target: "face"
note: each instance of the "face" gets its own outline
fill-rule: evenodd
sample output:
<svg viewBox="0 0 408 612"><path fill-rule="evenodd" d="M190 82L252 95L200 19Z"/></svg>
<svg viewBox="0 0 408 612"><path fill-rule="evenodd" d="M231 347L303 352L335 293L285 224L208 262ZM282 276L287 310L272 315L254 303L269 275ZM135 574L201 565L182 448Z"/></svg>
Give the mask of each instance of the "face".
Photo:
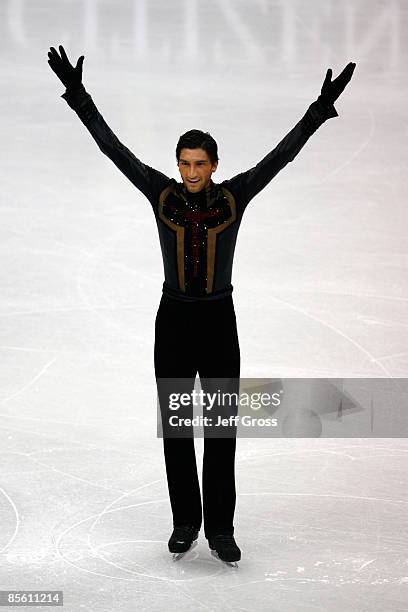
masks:
<svg viewBox="0 0 408 612"><path fill-rule="evenodd" d="M183 148L180 153L178 165L183 182L189 192L196 193L209 185L212 173L216 170L218 163L212 163L206 151L200 148L192 149Z"/></svg>

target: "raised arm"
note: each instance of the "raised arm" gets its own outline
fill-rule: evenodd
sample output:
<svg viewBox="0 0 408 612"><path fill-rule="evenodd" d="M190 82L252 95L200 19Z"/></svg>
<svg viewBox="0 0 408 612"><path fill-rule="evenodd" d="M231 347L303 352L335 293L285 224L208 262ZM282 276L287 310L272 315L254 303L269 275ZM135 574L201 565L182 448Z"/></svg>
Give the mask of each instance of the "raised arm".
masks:
<svg viewBox="0 0 408 612"><path fill-rule="evenodd" d="M313 133L329 118L339 116L333 104L350 80L355 67L355 63L349 63L340 75L335 80L331 81L332 70L328 69L319 97L309 107L306 113L273 150L266 155L258 164L249 170L239 174L223 184L234 192L240 195L244 208L251 199L265 187L278 172L294 159Z"/></svg>
<svg viewBox="0 0 408 612"><path fill-rule="evenodd" d="M123 144L119 140L109 127L95 105L91 97L82 83L82 68L84 56L79 58L75 67L71 65L63 47L59 46L61 57L54 47L50 47L48 63L66 87L65 93L61 96L77 114L96 142L103 153L109 157L118 168L150 201L153 206L159 194L172 180L160 172L143 163Z"/></svg>

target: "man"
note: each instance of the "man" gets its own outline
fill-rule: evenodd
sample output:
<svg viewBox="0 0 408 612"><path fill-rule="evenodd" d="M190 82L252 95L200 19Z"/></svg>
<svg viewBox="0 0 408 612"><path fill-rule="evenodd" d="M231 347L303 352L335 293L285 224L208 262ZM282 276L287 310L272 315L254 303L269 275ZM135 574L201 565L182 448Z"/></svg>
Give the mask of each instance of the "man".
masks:
<svg viewBox="0 0 408 612"><path fill-rule="evenodd" d="M186 552L197 538L204 514L204 531L210 547L224 561L233 562L241 559L241 552L235 541L233 521L236 499L234 467L236 444L236 428L232 427L228 435L217 437L205 432L202 481L203 505L201 500L193 436L187 427L189 435L178 437L169 433L167 404L169 393L175 380L178 392L192 390L197 371L204 386L214 388L214 381L223 381L222 388L234 393L239 390L240 354L231 284L233 258L238 229L246 206L288 162L292 161L310 137L325 120L338 115L333 105L351 78L356 64L350 62L334 81L328 69L319 98L310 105L304 116L270 153L253 168L219 184L214 183L211 178L218 165L217 144L210 135L199 130L191 130L180 137L175 151L182 184L141 162L113 134L82 84L83 55L79 58L75 67L71 65L63 47L59 46L60 56L54 47L50 47L48 63L66 87L63 97L85 125L101 150L150 201L158 226L164 269L163 291L156 319L154 356L156 377L163 427L163 443L170 500L173 517L173 532L169 541L169 551L175 553ZM230 414L237 415L237 405L231 408ZM184 413L191 415L191 405Z"/></svg>

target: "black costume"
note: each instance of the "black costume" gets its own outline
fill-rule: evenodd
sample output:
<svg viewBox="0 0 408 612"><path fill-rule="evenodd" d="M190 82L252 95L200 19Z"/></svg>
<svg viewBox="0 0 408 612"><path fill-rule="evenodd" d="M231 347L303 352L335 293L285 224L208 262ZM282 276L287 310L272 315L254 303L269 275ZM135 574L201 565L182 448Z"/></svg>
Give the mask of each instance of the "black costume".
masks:
<svg viewBox="0 0 408 612"><path fill-rule="evenodd" d="M150 201L158 228L164 268L163 293L156 319L155 352L155 371L159 395L164 392L159 381L163 378L187 378L186 390L193 388L197 370L200 378L223 377L231 380L229 391L236 390L240 372L240 355L231 284L233 258L238 229L246 206L288 162L292 161L316 129L328 118L338 116L334 106L319 99L312 103L303 117L272 151L253 168L219 184L210 181L208 187L196 193L190 193L183 184L142 163L115 136L102 117L83 85L74 89L68 89L62 96L75 111L95 140L101 150ZM207 538L218 533L234 533L233 520L235 506L234 462L236 438L205 438L203 468L204 530ZM201 527L202 509L193 438L163 438L169 491L174 525L190 524Z"/></svg>

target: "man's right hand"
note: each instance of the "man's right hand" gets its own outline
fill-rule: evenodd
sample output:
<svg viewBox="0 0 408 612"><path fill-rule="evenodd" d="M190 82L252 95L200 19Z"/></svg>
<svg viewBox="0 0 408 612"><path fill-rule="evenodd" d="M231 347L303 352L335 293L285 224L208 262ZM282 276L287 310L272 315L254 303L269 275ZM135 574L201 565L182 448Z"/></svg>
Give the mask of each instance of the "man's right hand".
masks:
<svg viewBox="0 0 408 612"><path fill-rule="evenodd" d="M84 56L80 56L75 67L70 62L62 45L59 46L61 57L54 47L50 47L50 51L48 53L49 58L48 62L51 68L65 86L67 88L79 88L82 83L82 71Z"/></svg>

